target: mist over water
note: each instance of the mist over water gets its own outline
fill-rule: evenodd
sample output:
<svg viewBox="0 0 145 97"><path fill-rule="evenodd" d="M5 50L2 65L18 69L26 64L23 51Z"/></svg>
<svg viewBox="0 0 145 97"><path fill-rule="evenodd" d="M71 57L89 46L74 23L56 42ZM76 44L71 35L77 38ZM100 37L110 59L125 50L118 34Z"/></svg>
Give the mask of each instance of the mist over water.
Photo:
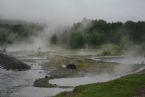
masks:
<svg viewBox="0 0 145 97"><path fill-rule="evenodd" d="M9 71L0 68L0 96L9 97L37 97L52 96L62 91L69 91L73 88L68 89L54 88L39 88L33 87L33 83L36 79L44 77L50 71L48 70L42 69L41 65L45 63L46 61L49 62L49 57L55 55L78 58L83 57L97 61L107 62L108 64L112 63L116 63L116 65L105 66L104 64L101 69L102 70L97 69L95 73L86 73L86 75L81 77L80 76L73 78L63 78L50 80L50 83L65 86L74 86L99 82L104 82L112 80L131 73L137 72L145 68L145 62L144 53L139 51L140 45L136 46L131 46L127 44L125 52L120 56L109 56L98 57L98 53L100 53L102 49L111 48L108 46L103 46L97 50L93 49L86 48L74 50L63 49L56 46L50 46L50 38L54 33L58 34L62 32L71 28L74 23L82 22L82 26L78 29L84 32L86 27L91 25L89 20L98 19L103 19L110 23L120 21L124 22L128 20L138 21L145 20L145 14L143 9L145 9L145 0L132 1L134 0L0 0L0 20L25 21L32 22L40 24L45 25L43 30L38 32L38 34L30 37L29 40L31 41L24 40L21 42L15 42L14 44L8 45L0 46L0 49L7 48L7 53L25 62L33 68L31 70L22 72L14 71L9 70ZM32 56L40 52L46 53L46 56ZM124 37L123 43L127 43ZM107 43L103 45L108 45ZM109 72L109 70L113 70Z"/></svg>
<svg viewBox="0 0 145 97"><path fill-rule="evenodd" d="M121 21L126 22L124 21L131 20L136 21L145 19L145 15L143 11L141 10L145 7L143 2L143 0L138 1L122 0L108 0L110 1L102 0L60 0L62 1L54 0L5 0L1 0L0 3L0 18L3 19L18 20L22 20L31 22L37 22L48 25L44 31L40 32L39 36L37 37L32 37L32 43L27 43L23 42L22 44L18 44L21 49L27 49L31 50L32 49L41 47L43 49L47 48L49 44L48 39L49 41L49 38L53 32L56 33L55 29L58 25L65 26L71 25L75 23L79 22L83 20L83 18L94 19L103 19L110 22L115 21ZM12 51L12 47L18 50L17 45L10 47ZM84 25L85 27L85 22ZM84 28L79 28L82 29Z"/></svg>

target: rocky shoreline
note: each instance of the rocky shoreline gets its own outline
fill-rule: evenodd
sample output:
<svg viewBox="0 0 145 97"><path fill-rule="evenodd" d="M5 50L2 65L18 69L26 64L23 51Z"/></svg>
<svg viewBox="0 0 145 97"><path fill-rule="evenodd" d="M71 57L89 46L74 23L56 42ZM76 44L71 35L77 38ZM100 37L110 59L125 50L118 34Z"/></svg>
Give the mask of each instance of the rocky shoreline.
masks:
<svg viewBox="0 0 145 97"><path fill-rule="evenodd" d="M57 86L59 85L49 83L49 80L52 78L48 78L44 77L46 78L40 78L34 81L33 85L34 87L45 88L74 88L71 86Z"/></svg>
<svg viewBox="0 0 145 97"><path fill-rule="evenodd" d="M19 70L17 71L29 70L30 68L30 66L26 64L23 62L22 62L19 60L11 56L6 54L7 53L1 53L0 51L0 67L5 69L8 70Z"/></svg>

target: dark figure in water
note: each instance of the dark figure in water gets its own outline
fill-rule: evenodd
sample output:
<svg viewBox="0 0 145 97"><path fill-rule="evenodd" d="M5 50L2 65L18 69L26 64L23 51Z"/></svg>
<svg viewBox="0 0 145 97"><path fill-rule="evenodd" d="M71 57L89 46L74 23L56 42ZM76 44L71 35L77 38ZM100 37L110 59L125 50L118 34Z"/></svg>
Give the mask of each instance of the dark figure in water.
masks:
<svg viewBox="0 0 145 97"><path fill-rule="evenodd" d="M66 68L69 69L77 69L76 65L74 64L67 64Z"/></svg>
<svg viewBox="0 0 145 97"><path fill-rule="evenodd" d="M48 76L46 74L45 79L48 79Z"/></svg>

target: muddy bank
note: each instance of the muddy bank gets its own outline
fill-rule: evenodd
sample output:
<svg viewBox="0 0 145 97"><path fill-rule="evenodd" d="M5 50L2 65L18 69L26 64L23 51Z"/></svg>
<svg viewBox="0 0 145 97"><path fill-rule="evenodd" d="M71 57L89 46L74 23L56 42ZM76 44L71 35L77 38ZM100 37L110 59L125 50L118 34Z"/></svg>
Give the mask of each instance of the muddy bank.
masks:
<svg viewBox="0 0 145 97"><path fill-rule="evenodd" d="M35 80L33 84L33 86L38 87L44 87L53 88L58 86L54 84L50 84L49 82L49 78L38 78L40 79Z"/></svg>
<svg viewBox="0 0 145 97"><path fill-rule="evenodd" d="M49 83L49 80L52 78L40 78L36 80L35 80L33 84L34 87L47 88L74 88L71 86L61 86L54 84Z"/></svg>
<svg viewBox="0 0 145 97"><path fill-rule="evenodd" d="M28 65L13 57L9 55L2 53L0 53L0 67L8 70L18 70L19 71L26 70L30 69L30 65L29 67Z"/></svg>

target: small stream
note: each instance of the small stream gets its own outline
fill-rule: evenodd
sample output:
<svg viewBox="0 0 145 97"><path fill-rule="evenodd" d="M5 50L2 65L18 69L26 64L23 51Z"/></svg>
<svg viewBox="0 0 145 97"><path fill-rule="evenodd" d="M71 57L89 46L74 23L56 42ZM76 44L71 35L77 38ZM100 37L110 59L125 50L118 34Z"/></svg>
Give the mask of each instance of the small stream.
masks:
<svg viewBox="0 0 145 97"><path fill-rule="evenodd" d="M44 77L49 71L47 71L43 70L40 66L41 63L45 61L50 61L46 58L33 57L29 57L26 55L30 53L13 53L12 55L22 60L28 64L31 65L31 69L27 71L12 71L10 70L8 71L1 68L0 69L0 97L50 97L55 95L63 91L70 91L73 89L71 88L64 89L60 88L41 88L33 87L33 83L36 79ZM85 84L100 82L105 82L119 77L125 75L129 73L131 73L131 71L127 71L124 73L123 73L124 71L119 71L119 70L122 66L122 70L126 68L126 64L121 66L114 69L118 69L113 73L105 73L93 75L89 75L89 74L84 77L68 78L62 78L50 80L50 83L55 84L62 86L75 86ZM107 60L107 59L104 61L111 62L116 62L116 59L111 59ZM121 63L124 60L118 59L117 62Z"/></svg>

